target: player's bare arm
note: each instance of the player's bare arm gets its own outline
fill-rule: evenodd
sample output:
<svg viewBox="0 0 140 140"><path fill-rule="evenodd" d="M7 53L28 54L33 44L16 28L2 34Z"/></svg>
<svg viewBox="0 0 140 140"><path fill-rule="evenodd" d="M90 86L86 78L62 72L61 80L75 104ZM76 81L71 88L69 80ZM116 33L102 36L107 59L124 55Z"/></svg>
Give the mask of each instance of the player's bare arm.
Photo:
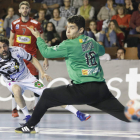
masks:
<svg viewBox="0 0 140 140"><path fill-rule="evenodd" d="M44 79L44 77L47 81L51 81L53 79L45 73L41 65L38 60L34 57L32 57L31 63L39 70L41 74L41 78Z"/></svg>
<svg viewBox="0 0 140 140"><path fill-rule="evenodd" d="M10 32L9 45L12 46L13 46L14 39L15 33L14 34L11 30Z"/></svg>

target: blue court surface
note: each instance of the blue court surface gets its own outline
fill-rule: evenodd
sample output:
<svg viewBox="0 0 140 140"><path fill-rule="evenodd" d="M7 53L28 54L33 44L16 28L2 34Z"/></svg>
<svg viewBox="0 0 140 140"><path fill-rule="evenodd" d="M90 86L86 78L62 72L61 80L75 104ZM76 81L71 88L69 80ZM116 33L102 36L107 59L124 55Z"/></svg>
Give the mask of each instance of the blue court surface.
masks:
<svg viewBox="0 0 140 140"><path fill-rule="evenodd" d="M101 113L90 113L92 117L88 120L84 122L80 122L78 118L74 115L73 114L59 113L46 113L39 124L39 130L40 132L36 134L19 134L14 132L14 129L20 126L19 123L23 123L24 121L23 122L24 117L23 114L20 114L20 117L16 118L12 118L11 113L7 113L1 112L0 115L0 140L52 140L129 140L140 139L140 123L129 123L123 122L107 114Z"/></svg>

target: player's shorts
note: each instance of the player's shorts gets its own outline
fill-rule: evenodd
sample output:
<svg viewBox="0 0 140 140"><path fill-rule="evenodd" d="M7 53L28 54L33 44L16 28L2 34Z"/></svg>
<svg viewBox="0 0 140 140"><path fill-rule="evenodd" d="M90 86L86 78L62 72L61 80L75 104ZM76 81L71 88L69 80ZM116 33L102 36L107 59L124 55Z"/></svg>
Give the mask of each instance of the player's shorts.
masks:
<svg viewBox="0 0 140 140"><path fill-rule="evenodd" d="M42 95L43 91L46 87L46 86L37 79L36 80L36 76L35 78L32 74L29 74L27 77L22 80L13 82L6 82L6 85L9 90L10 91L11 91L13 95L14 95L12 91L12 86L15 85L19 85L20 86L22 91L21 90L21 94L23 94L25 90L29 90L34 92L39 95Z"/></svg>
<svg viewBox="0 0 140 140"><path fill-rule="evenodd" d="M30 71L31 74L34 75L39 75L39 72L38 71L32 63L26 60L24 60L25 63L27 67ZM36 58L37 56L37 54L33 55L32 56Z"/></svg>

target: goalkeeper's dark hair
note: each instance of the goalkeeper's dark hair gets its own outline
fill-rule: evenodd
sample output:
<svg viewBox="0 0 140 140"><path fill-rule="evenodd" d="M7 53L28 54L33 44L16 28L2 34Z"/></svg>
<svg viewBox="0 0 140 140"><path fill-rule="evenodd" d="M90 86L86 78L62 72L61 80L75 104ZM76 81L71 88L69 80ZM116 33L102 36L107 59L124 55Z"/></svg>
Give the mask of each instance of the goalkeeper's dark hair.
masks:
<svg viewBox="0 0 140 140"><path fill-rule="evenodd" d="M70 17L69 17L67 21L70 23L75 23L78 27L78 29L83 28L84 28L85 31L85 21L84 17L83 17L80 15L75 15ZM83 32L84 34L84 31Z"/></svg>
<svg viewBox="0 0 140 140"><path fill-rule="evenodd" d="M0 37L0 42L4 43L8 46L9 46L9 42L8 38L1 36Z"/></svg>

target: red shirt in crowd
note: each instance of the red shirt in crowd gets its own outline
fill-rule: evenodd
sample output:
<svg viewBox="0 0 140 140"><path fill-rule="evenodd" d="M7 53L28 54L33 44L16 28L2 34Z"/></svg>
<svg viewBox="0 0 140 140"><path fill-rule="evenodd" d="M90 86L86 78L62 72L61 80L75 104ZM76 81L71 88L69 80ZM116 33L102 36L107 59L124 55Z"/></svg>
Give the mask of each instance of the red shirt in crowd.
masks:
<svg viewBox="0 0 140 140"><path fill-rule="evenodd" d="M134 11L131 17L130 23L130 27L134 29L139 26L140 26L140 12L138 11Z"/></svg>
<svg viewBox="0 0 140 140"><path fill-rule="evenodd" d="M111 17L113 18L110 20L116 20L118 24L119 25L123 25L127 27L128 29L129 27L131 16L130 14L125 14L127 15L123 15L125 16L121 18L119 15L115 15Z"/></svg>

